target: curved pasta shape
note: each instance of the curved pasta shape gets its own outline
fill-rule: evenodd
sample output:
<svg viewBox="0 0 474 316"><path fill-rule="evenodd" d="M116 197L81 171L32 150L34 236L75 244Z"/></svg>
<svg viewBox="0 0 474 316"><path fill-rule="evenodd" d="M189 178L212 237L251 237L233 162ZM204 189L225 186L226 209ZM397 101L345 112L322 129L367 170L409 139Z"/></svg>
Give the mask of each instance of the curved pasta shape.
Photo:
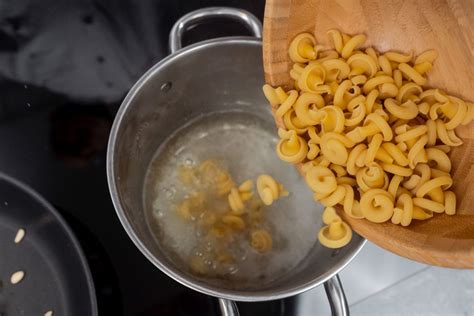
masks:
<svg viewBox="0 0 474 316"><path fill-rule="evenodd" d="M336 189L331 193L328 195L324 195L320 193L316 192L313 196L315 201L319 201L322 205L327 206L333 206L343 201L346 192L344 187L342 185L338 185Z"/></svg>
<svg viewBox="0 0 474 316"><path fill-rule="evenodd" d="M405 63L400 63L398 67L398 68L404 75L417 84L421 86L425 85L426 83L426 78L425 78L412 67Z"/></svg>
<svg viewBox="0 0 474 316"><path fill-rule="evenodd" d="M400 53L394 52L390 52L390 51L383 54L386 56L388 60L398 63L407 63L411 61L413 57L412 53L411 53L408 55L404 55Z"/></svg>
<svg viewBox="0 0 474 316"><path fill-rule="evenodd" d="M385 75L376 76L370 79L364 84L363 89L364 93L368 93L380 85L387 83L394 83L393 77Z"/></svg>
<svg viewBox="0 0 474 316"><path fill-rule="evenodd" d="M456 212L456 195L451 191L445 191L444 193L445 209L445 213L448 215L454 215Z"/></svg>
<svg viewBox="0 0 474 316"><path fill-rule="evenodd" d="M402 167L397 165L384 163L382 161L381 165L385 172L390 173L395 175L399 175L405 177L406 177L410 176L413 172L413 170L409 168Z"/></svg>
<svg viewBox="0 0 474 316"><path fill-rule="evenodd" d="M279 158L285 161L292 163L297 163L301 162L305 159L308 152L308 146L305 140L301 137L297 135L295 131L292 130L286 131L280 128L278 132L281 139L277 145L277 154Z"/></svg>
<svg viewBox="0 0 474 316"><path fill-rule="evenodd" d="M324 106L324 100L321 95L310 93L302 93L298 98L293 106L295 111L296 115L301 123L307 126L318 124L321 120L325 118L325 113L318 110Z"/></svg>
<svg viewBox="0 0 474 316"><path fill-rule="evenodd" d="M313 160L319 155L320 151L321 151L319 146L318 145L314 140L310 139L310 140L308 143L309 151L308 149L307 158L309 160Z"/></svg>
<svg viewBox="0 0 474 316"><path fill-rule="evenodd" d="M341 165L345 165L348 157L348 153L346 148L351 148L356 144L350 140L346 137L340 134L332 132L328 132L323 135L321 139L321 150L322 154L326 159L335 164Z"/></svg>
<svg viewBox="0 0 474 316"><path fill-rule="evenodd" d="M326 77L326 70L321 64L317 63L313 63L306 66L301 73L298 78L298 86L302 91L306 92L317 93L316 87L324 84Z"/></svg>
<svg viewBox="0 0 474 316"><path fill-rule="evenodd" d="M348 58L347 63L352 69L357 68L355 69L360 69L363 71L359 74L364 74L365 76L369 78L373 77L376 73L378 69L378 67L376 63L373 58L366 54L358 53L359 54L354 54Z"/></svg>
<svg viewBox="0 0 474 316"><path fill-rule="evenodd" d="M443 213L445 209L444 204L440 203L428 199L416 197L414 198L413 199L413 204L423 209L429 210L429 211L437 213Z"/></svg>
<svg viewBox="0 0 474 316"><path fill-rule="evenodd" d="M367 137L372 136L376 134L381 132L384 137L384 141L390 141L393 137L392 130L386 121L382 117L379 113L371 113L365 118L363 127L359 127L348 133L346 135L348 138L357 143L361 142Z"/></svg>
<svg viewBox="0 0 474 316"><path fill-rule="evenodd" d="M433 212L428 210L423 209L417 206L413 206L413 219L420 220L425 220L429 219L433 217Z"/></svg>
<svg viewBox="0 0 474 316"><path fill-rule="evenodd" d="M417 64L412 68L420 74L422 75L432 69L433 65L431 63L426 62L418 64Z"/></svg>
<svg viewBox="0 0 474 316"><path fill-rule="evenodd" d="M325 226L318 232L318 239L320 243L324 246L328 248L339 248L343 247L349 243L352 238L352 231L350 227L346 223L341 220L335 220L328 225L329 226Z"/></svg>
<svg viewBox="0 0 474 316"><path fill-rule="evenodd" d="M362 45L366 40L366 36L362 34L358 34L348 40L343 47L341 51L341 56L346 59L350 57L354 50Z"/></svg>
<svg viewBox="0 0 474 316"><path fill-rule="evenodd" d="M408 82L401 86L398 93L397 97L397 101L401 103L408 101L408 100L417 101L419 100L419 95L423 92L422 88L418 85L412 82Z"/></svg>
<svg viewBox="0 0 474 316"><path fill-rule="evenodd" d="M380 134L375 134L369 144L367 150L365 157L365 163L364 161L365 166L369 166L373 163L382 143L384 137Z"/></svg>
<svg viewBox="0 0 474 316"><path fill-rule="evenodd" d="M404 131L401 129L396 129L396 133L398 134L395 138L395 142L399 143L401 142L405 142L419 137L427 133L427 129L426 125L420 125L412 127L406 126L408 130ZM397 131L400 131L400 133L397 133Z"/></svg>
<svg viewBox="0 0 474 316"><path fill-rule="evenodd" d="M350 68L344 60L338 59L329 59L322 62L323 67L325 68L327 73L330 73L335 71L337 73L336 80L339 81L346 79L349 76L350 72Z"/></svg>
<svg viewBox="0 0 474 316"><path fill-rule="evenodd" d="M434 178L422 184L416 191L416 196L420 198L424 197L427 194L434 189L438 188L439 187L443 187L444 190L447 190L452 184L452 178L449 176L442 176L440 177Z"/></svg>
<svg viewBox="0 0 474 316"><path fill-rule="evenodd" d="M376 223L380 223L388 221L392 217L394 209L394 205L393 198L388 192L382 189L371 189L361 195L360 206L363 214L366 219L372 222Z"/></svg>
<svg viewBox="0 0 474 316"><path fill-rule="evenodd" d="M397 164L403 167L408 165L409 164L409 160L408 159L401 149L394 144L390 142L386 142L381 145L384 150L390 155Z"/></svg>
<svg viewBox="0 0 474 316"><path fill-rule="evenodd" d="M434 122L436 122L436 129L438 138L445 144L450 146L455 147L459 146L463 144L462 140L457 137L454 131L455 130L447 130L445 124L439 119L438 119Z"/></svg>
<svg viewBox="0 0 474 316"><path fill-rule="evenodd" d="M322 217L323 223L329 225L331 222L341 220L340 216L338 215L334 207L326 207L323 212Z"/></svg>
<svg viewBox="0 0 474 316"><path fill-rule="evenodd" d="M344 130L345 117L343 111L339 107L333 106L326 106L320 110L321 115L325 114L321 120L321 128L323 133L333 132L340 133Z"/></svg>
<svg viewBox="0 0 474 316"><path fill-rule="evenodd" d="M233 230L242 231L246 228L246 225L244 221L240 216L234 215L224 215L221 220L222 220L222 222L232 228Z"/></svg>
<svg viewBox="0 0 474 316"><path fill-rule="evenodd" d="M308 33L303 33L296 36L292 41L289 48L289 53L290 59L294 62L301 63L305 63L309 61L318 58L314 47L316 43L314 36Z"/></svg>
<svg viewBox="0 0 474 316"><path fill-rule="evenodd" d="M391 196L395 199L396 196L397 198L397 193L399 190L401 181L405 178L403 177L398 175L394 175L390 181L389 185L387 189L387 190Z"/></svg>
<svg viewBox="0 0 474 316"><path fill-rule="evenodd" d="M321 166L313 166L306 172L305 177L306 182L311 189L315 192L327 195L335 191L338 185L336 181L334 174L329 168Z"/></svg>
<svg viewBox="0 0 474 316"><path fill-rule="evenodd" d="M451 161L447 155L446 153L439 149L435 148L427 148L426 151L428 163L429 164L435 168L448 173L451 171Z"/></svg>
<svg viewBox="0 0 474 316"><path fill-rule="evenodd" d="M385 83L380 85L379 84L378 88L380 92L380 98L382 99L389 98L393 98L397 96L399 91L397 85L396 87L395 83Z"/></svg>
<svg viewBox="0 0 474 316"><path fill-rule="evenodd" d="M415 61L415 65L416 65L427 62L431 64L433 64L434 60L438 57L438 54L436 50L427 50L418 56Z"/></svg>
<svg viewBox="0 0 474 316"><path fill-rule="evenodd" d="M331 171L332 170L335 173L338 178L347 175L347 171L346 170L343 166L335 164L331 164L329 167Z"/></svg>
<svg viewBox="0 0 474 316"><path fill-rule="evenodd" d="M228 196L228 202L231 209L234 214L240 215L244 213L244 202L240 193L238 189L236 188L232 188Z"/></svg>
<svg viewBox="0 0 474 316"><path fill-rule="evenodd" d="M285 126L288 130L293 130L299 135L303 134L308 130L307 125L303 124L296 115L294 109L291 109L283 115L283 122Z"/></svg>
<svg viewBox="0 0 474 316"><path fill-rule="evenodd" d="M393 115L398 118L406 120L410 120L414 118L418 115L418 108L414 102L410 100L407 101L402 104L400 104L394 99L389 98L384 101L384 105L387 110Z"/></svg>
<svg viewBox="0 0 474 316"><path fill-rule="evenodd" d="M271 250L272 248L272 238L268 231L267 231L263 229L258 229L260 230L256 230L251 233L251 239L250 243L251 247L260 253L265 253Z"/></svg>
<svg viewBox="0 0 474 316"><path fill-rule="evenodd" d="M451 119L447 122L445 124L446 129L451 130L461 125L467 113L467 107L466 103L462 100L458 98L453 97L449 97L449 98L451 102L450 106L448 105L447 109L442 111ZM454 114L448 115L450 114L445 111L449 109L453 109L453 104L455 109Z"/></svg>
<svg viewBox="0 0 474 316"><path fill-rule="evenodd" d="M389 181L388 177L380 165L374 162L369 164L369 166L363 168L358 171L356 175L356 180L358 185L360 189L364 192L368 191L372 189L385 189L389 186Z"/></svg>
<svg viewBox="0 0 474 316"><path fill-rule="evenodd" d="M333 101L335 106L340 107L338 108L345 109L346 107L346 101L344 97L348 90L352 87L352 83L351 80L344 80L337 88L335 92Z"/></svg>
<svg viewBox="0 0 474 316"><path fill-rule="evenodd" d="M329 36L333 43L334 47L338 53L341 53L343 48L343 41L342 34L336 29L332 29L327 31L328 36Z"/></svg>
<svg viewBox="0 0 474 316"><path fill-rule="evenodd" d="M427 143L428 139L427 135L423 135L417 140L411 148L408 154L408 159L410 168L414 169L417 164L420 163L424 163L428 162L428 158L426 152L424 148Z"/></svg>
<svg viewBox="0 0 474 316"><path fill-rule="evenodd" d="M350 127L355 126L359 124L364 120L366 113L365 97L361 95L354 97L347 105L348 114L347 112L346 114L351 116L345 118L344 125Z"/></svg>
<svg viewBox="0 0 474 316"><path fill-rule="evenodd" d="M392 216L391 221L394 224L400 224L403 226L409 226L413 218L413 201L410 195L404 193L399 196Z"/></svg>
<svg viewBox="0 0 474 316"><path fill-rule="evenodd" d="M287 93L280 87L275 89L268 85L263 85L263 91L265 96L272 106L277 106L275 113L277 117L282 117L292 107L296 100L298 96L298 92L296 90L292 90Z"/></svg>
<svg viewBox="0 0 474 316"><path fill-rule="evenodd" d="M362 160L363 154L365 150L366 152L367 146L364 144L358 144L351 150L348 156L347 161L346 167L347 171L350 175L355 176L360 169L365 165L362 163L357 164L358 160ZM364 164L365 162L365 157L363 160Z"/></svg>
<svg viewBox="0 0 474 316"><path fill-rule="evenodd" d="M281 184L280 184L274 179L271 176L263 174L257 178L257 191L260 198L265 205L270 205L276 200L282 196L288 195L288 194Z"/></svg>
<svg viewBox="0 0 474 316"><path fill-rule="evenodd" d="M346 191L345 194L343 202L343 208L345 213L350 217L359 219L364 218L364 216L361 211L359 202L355 200L354 199L354 190L351 185L346 184L341 185L344 187Z"/></svg>

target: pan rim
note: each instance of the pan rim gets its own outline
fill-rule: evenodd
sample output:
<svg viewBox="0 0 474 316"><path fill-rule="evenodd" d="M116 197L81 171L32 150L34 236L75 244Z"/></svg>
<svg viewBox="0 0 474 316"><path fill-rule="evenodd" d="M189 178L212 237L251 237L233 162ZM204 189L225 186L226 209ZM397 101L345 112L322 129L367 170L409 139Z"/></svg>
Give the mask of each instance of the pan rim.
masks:
<svg viewBox="0 0 474 316"><path fill-rule="evenodd" d="M4 172L0 172L0 179L13 186L27 195L36 201L48 212L53 215L55 219L63 229L71 242L79 258L80 265L82 266L85 276L91 303L91 316L98 316L98 310L96 293L94 283L90 269L84 253L80 244L66 221L53 206L46 199L30 186L19 180L9 175Z"/></svg>

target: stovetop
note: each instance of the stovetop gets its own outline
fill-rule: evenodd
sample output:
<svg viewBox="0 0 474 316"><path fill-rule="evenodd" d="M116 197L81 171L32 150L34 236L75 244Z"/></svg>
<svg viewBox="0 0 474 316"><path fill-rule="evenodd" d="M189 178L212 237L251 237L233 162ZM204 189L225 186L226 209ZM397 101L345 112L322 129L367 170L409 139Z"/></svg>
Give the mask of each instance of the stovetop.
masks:
<svg viewBox="0 0 474 316"><path fill-rule="evenodd" d="M179 17L192 10L209 6L231 6L246 9L263 19L264 0L190 1L181 0L111 1L107 0L57 1L53 0L31 1L1 0L0 8L0 170L30 185L54 205L73 229L88 259L96 288L100 315L218 315L216 300L188 289L169 278L152 265L131 242L119 222L111 201L106 180L105 157L109 131L116 112L129 88L147 69L167 55L167 37L172 25ZM233 22L216 21L216 23L200 26L189 32L185 44L212 37L234 35L246 35L247 31ZM239 303L242 315L293 315L294 299L258 303Z"/></svg>

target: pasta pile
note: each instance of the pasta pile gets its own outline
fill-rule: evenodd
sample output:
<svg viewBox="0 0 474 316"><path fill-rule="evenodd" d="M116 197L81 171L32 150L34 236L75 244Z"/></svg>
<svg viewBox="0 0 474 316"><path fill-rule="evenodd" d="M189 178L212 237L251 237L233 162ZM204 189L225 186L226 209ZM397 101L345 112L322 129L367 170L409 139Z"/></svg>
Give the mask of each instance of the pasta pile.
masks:
<svg viewBox="0 0 474 316"><path fill-rule="evenodd" d="M449 189L453 182L450 175L451 162L448 156L451 147L459 146L464 142L456 135L455 128L470 123L474 117L474 105L437 89L426 88L426 73L432 68L438 52L429 50L416 57L395 52L378 53L372 48L361 49L367 37L362 34L351 36L331 29L327 32L335 49L324 50L310 33L300 34L293 39L289 48L289 56L294 63L289 75L294 81L295 89L289 91L264 85L263 92L273 108L276 117L284 127L278 130L280 140L276 149L278 156L284 161L295 164L301 164L307 183L314 193L314 199L327 207L341 206L348 216L378 223L388 222L408 226L414 220L427 220L437 213L456 214L456 195ZM328 234L324 227L319 236L320 243L333 248L342 247L350 241L340 233ZM351 229L337 224L332 230L338 228Z"/></svg>
<svg viewBox="0 0 474 316"><path fill-rule="evenodd" d="M266 227L265 220L266 211L262 204L270 205L276 200L289 194L282 185L270 176L265 174L258 176L256 183L258 198L253 194L254 182L249 179L237 186L228 171L221 167L216 160L206 160L198 166L179 166L178 172L180 181L190 193L176 203L176 211L179 217L200 230L202 237L199 241L198 252L202 256L192 255L189 259L190 268L196 273L207 274L211 273L209 263L214 266L212 273L225 273L226 269L236 263L236 258L232 251L238 240L246 240L250 246L258 253L266 253L272 249L272 236ZM210 246L213 251L207 251Z"/></svg>

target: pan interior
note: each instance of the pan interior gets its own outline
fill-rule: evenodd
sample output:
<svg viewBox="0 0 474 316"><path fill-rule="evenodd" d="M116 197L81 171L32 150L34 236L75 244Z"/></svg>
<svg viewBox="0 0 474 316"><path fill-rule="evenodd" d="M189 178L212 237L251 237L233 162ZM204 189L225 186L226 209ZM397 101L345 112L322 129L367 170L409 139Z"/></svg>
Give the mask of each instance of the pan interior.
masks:
<svg viewBox="0 0 474 316"><path fill-rule="evenodd" d="M282 183L290 193L289 197L282 198L267 208L263 226L271 232L273 241L273 248L269 253L261 254L252 249L249 242L249 232L240 233L228 249L237 262L220 267L220 263L213 259L206 260L206 281L234 288L252 288L270 284L291 272L307 255L315 246L315 236L321 224L320 219L321 206L314 203L311 193L295 169L280 161L275 152L275 146L278 140L272 122L248 112L238 111L214 112L196 118L172 134L158 149L149 167L144 186L145 211L148 224L163 252L182 269L190 273L189 264L190 258L197 256L208 257L206 253L214 251L214 245L209 241L206 247L200 247L206 231L199 228L191 222L182 219L176 212L176 201L182 199L187 192L179 178L178 166L193 166L209 159L218 160L229 172L237 184L247 179L254 179L261 174L269 174Z"/></svg>
<svg viewBox="0 0 474 316"><path fill-rule="evenodd" d="M76 245L71 239L69 231L53 212L46 203L28 188L14 180L0 174L0 243L0 315L42 315L49 311L53 311L54 315L93 315L97 314L94 292L85 262ZM25 274L23 278L18 284L12 284L9 279L16 271L21 271ZM20 227L26 231L25 236L19 243L15 243L15 237Z"/></svg>

